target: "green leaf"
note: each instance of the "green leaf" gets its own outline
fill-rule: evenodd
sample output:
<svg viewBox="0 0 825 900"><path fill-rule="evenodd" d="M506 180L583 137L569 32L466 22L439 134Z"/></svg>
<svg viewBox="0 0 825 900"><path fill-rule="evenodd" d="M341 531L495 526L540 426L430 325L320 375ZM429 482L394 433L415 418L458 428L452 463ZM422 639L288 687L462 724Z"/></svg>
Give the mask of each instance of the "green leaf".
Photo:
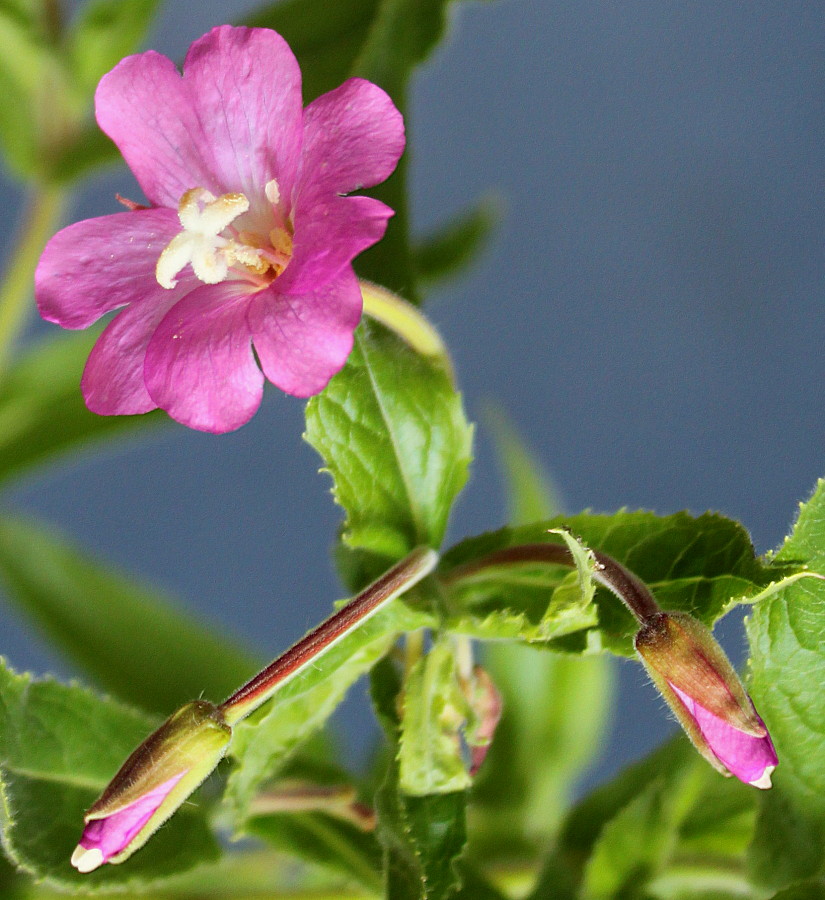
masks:
<svg viewBox="0 0 825 900"><path fill-rule="evenodd" d="M126 757L154 726L145 716L112 701L102 699L81 688L14 674L0 662L0 822L4 849L15 864L48 884L72 891L133 888L161 882L164 878L216 857L219 851L197 800L184 808L127 866L105 866L85 876L72 869L68 861L83 829L83 814L112 777Z"/></svg>
<svg viewBox="0 0 825 900"><path fill-rule="evenodd" d="M161 4L161 0L86 0L72 24L68 36L67 49L71 70L81 91L91 96L100 78L126 56L134 52L143 42L152 24L156 12Z"/></svg>
<svg viewBox="0 0 825 900"><path fill-rule="evenodd" d="M465 419L460 396L454 389L450 377L436 361L416 355L401 339L381 327L365 321L356 333L355 346L343 370L334 377L324 392L308 401L306 439L321 455L334 481L334 497L347 513L342 538L346 547L374 558L360 579L367 580L419 545L440 546L451 507L466 480L471 453L472 429Z"/></svg>
<svg viewBox="0 0 825 900"><path fill-rule="evenodd" d="M818 881L816 882L811 881L792 886L773 895L772 900L825 900L825 885Z"/></svg>
<svg viewBox="0 0 825 900"><path fill-rule="evenodd" d="M86 359L99 333L98 329L79 334L63 335L37 344L16 362L0 383L0 482L16 476L60 454L85 449L91 442L162 422L166 418L157 412L144 416L100 416L92 413L85 406L80 390L80 379Z"/></svg>
<svg viewBox="0 0 825 900"><path fill-rule="evenodd" d="M495 195L489 194L477 200L475 204L415 243L413 247L413 263L419 279L427 286L455 277L472 264L486 248L502 214L502 201Z"/></svg>
<svg viewBox="0 0 825 900"><path fill-rule="evenodd" d="M462 542L445 554L439 571L447 576L451 569L505 547L546 541L548 529L566 528L586 545L616 558L648 584L663 608L689 612L709 626L738 602L758 593L761 588L782 576L789 567L768 567L756 558L747 531L737 523L711 512L695 518L684 512L661 518L650 512L621 511L613 515L581 514L556 518L533 525L493 532ZM449 591L452 608L464 611L450 625L460 632L536 639L535 628L555 601L554 593L569 575L569 569L556 565L498 566L452 582ZM556 642L557 648L573 652L604 649L625 655L633 655L632 639L639 625L613 594L598 588L594 605L599 623L583 621L577 625L573 614L566 630L579 632ZM524 631L514 635L520 617ZM591 607L572 612L583 616Z"/></svg>
<svg viewBox="0 0 825 900"><path fill-rule="evenodd" d="M403 714L400 725L398 760L399 764L399 789L408 796L422 796L460 792L470 788L471 780L461 752L460 729L467 718L468 702L460 687L453 649L449 641L442 639L436 641L430 652L418 660L408 674L405 685Z"/></svg>
<svg viewBox="0 0 825 900"><path fill-rule="evenodd" d="M390 662L385 660L373 669L371 681L373 701L380 721L390 743L392 752L385 778L376 798L376 810L378 814L378 836L384 847L385 895L389 900L446 900L458 891L461 881L458 865L466 843L466 791L415 797L406 795L400 788L397 752L400 736L400 723L397 710L397 698L401 688L398 676Z"/></svg>
<svg viewBox="0 0 825 900"><path fill-rule="evenodd" d="M342 700L353 683L372 668L387 651L399 633L431 625L431 618L413 611L401 601L397 600L373 616L357 629L348 634L283 686L273 699L258 712L236 725L229 754L238 764L230 776L226 797L237 824L241 829L254 795L285 761L298 744L320 728Z"/></svg>
<svg viewBox="0 0 825 900"><path fill-rule="evenodd" d="M65 76L52 46L42 11L43 4L4 2L0 7L0 91L8 101L0 105L0 140L6 159L18 175L28 177L42 169L44 162L42 150L43 135L49 128L49 113L55 123L62 119L65 88ZM53 107L49 111L44 102L50 97Z"/></svg>
<svg viewBox="0 0 825 900"><path fill-rule="evenodd" d="M300 856L309 862L322 865L360 883L374 894L381 891L381 848L373 834L359 830L350 823L319 813L294 813L253 817L247 822L246 832L286 851Z"/></svg>
<svg viewBox="0 0 825 900"><path fill-rule="evenodd" d="M255 672L256 660L190 616L176 610L163 596L88 558L80 551L29 522L8 516L0 518L0 577L9 598L30 617L60 650L103 688L150 711L167 714L185 701L204 695L217 702Z"/></svg>
<svg viewBox="0 0 825 900"><path fill-rule="evenodd" d="M672 848L673 836L673 792L660 780L654 780L639 794L632 799L602 830L584 872L581 896L595 900L606 900L619 896L643 896L642 886L648 883L663 867Z"/></svg>
<svg viewBox="0 0 825 900"><path fill-rule="evenodd" d="M485 411L484 420L493 437L499 465L503 475L508 510L506 520L513 526L526 525L549 518L558 513L560 506L550 479L539 462L517 432L502 409L496 406L490 406Z"/></svg>
<svg viewBox="0 0 825 900"><path fill-rule="evenodd" d="M708 886L711 896L724 896L736 886L739 896L750 896L750 887L744 875L745 852L755 824L757 791L733 779L725 780L702 759L682 736L631 767L581 801L569 814L532 896L532 900L550 896L562 898L639 897L668 896L684 898L705 896L701 886Z"/></svg>
<svg viewBox="0 0 825 900"><path fill-rule="evenodd" d="M825 735L825 700L821 688L825 675L825 581L804 577L756 605L746 627L751 650L751 691L755 704L768 725L780 762L774 778L774 787L764 798L751 858L754 870L763 883L777 889L822 871L825 861L825 772L823 746ZM812 571L825 575L825 481L820 481L811 500L802 506L794 530L775 557L778 564L806 564Z"/></svg>
<svg viewBox="0 0 825 900"><path fill-rule="evenodd" d="M606 720L612 696L612 664L604 656L572 656L514 643L494 642L485 647L484 664L502 695L503 714L487 757L477 777L474 792L472 846L474 858L486 861L532 855L555 834L569 805L578 779L604 747Z"/></svg>
<svg viewBox="0 0 825 900"><path fill-rule="evenodd" d="M243 20L247 26L272 28L286 39L301 64L304 102L308 103L316 97L337 87L353 74L356 63L382 6L382 0L338 0L333 5L323 0L287 0L273 4L269 4Z"/></svg>

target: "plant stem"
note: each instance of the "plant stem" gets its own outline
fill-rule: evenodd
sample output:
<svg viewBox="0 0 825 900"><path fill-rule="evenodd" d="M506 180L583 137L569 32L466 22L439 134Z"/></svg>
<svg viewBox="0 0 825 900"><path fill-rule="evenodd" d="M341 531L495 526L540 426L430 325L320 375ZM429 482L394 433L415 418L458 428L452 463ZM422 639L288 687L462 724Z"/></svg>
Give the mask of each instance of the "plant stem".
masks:
<svg viewBox="0 0 825 900"><path fill-rule="evenodd" d="M277 658L256 676L230 696L219 708L227 724L233 725L263 704L284 684L344 636L362 623L384 605L412 587L432 571L439 560L437 553L429 548L418 548Z"/></svg>
<svg viewBox="0 0 825 900"><path fill-rule="evenodd" d="M611 557L601 551L591 550L596 563L592 578L617 596L643 626L661 611L648 587L633 573ZM442 583L449 585L495 566L543 563L575 567L575 561L570 550L565 545L553 543L534 543L506 548L457 567L440 577Z"/></svg>
<svg viewBox="0 0 825 900"><path fill-rule="evenodd" d="M362 279L360 283L362 292L364 313L394 331L419 354L440 359L444 365L450 377L454 382L454 372L447 348L438 332L425 316L414 306L395 294L384 288Z"/></svg>
<svg viewBox="0 0 825 900"><path fill-rule="evenodd" d="M39 185L30 194L25 215L14 246L11 251L0 287L0 374L6 369L10 361L16 341L25 323L31 304L33 277L37 262L45 244L58 224L66 203L67 193L63 187Z"/></svg>

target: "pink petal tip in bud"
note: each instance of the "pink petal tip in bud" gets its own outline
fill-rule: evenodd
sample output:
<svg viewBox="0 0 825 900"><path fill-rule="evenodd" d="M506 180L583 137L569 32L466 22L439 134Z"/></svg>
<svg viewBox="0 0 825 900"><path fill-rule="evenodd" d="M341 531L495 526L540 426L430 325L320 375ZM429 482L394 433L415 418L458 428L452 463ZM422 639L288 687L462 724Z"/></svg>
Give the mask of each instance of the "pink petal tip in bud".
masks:
<svg viewBox="0 0 825 900"><path fill-rule="evenodd" d="M691 717L711 752L728 771L740 780L761 789L771 788L771 775L779 761L767 729L763 736L750 735L734 727L705 708L698 702L670 683L672 689Z"/></svg>
<svg viewBox="0 0 825 900"><path fill-rule="evenodd" d="M144 826L185 773L185 770L147 793L126 807L107 816L89 821L85 828L79 843L71 857L71 864L82 873L89 873L123 851Z"/></svg>

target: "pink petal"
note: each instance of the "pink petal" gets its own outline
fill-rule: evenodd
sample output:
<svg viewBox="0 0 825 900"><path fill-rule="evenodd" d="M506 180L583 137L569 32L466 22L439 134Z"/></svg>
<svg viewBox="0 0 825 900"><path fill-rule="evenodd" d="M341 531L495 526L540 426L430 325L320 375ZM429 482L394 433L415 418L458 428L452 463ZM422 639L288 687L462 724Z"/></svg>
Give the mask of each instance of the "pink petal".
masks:
<svg viewBox="0 0 825 900"><path fill-rule="evenodd" d="M176 209L180 198L185 191L196 186L205 187L217 196L222 192L215 171L212 152L203 126L198 119L189 85L185 84L172 61L152 50L123 60L99 82L95 97L96 118L100 127L116 144L150 202L157 205Z"/></svg>
<svg viewBox="0 0 825 900"><path fill-rule="evenodd" d="M343 366L352 348L354 331L360 319L362 304L360 288L352 270L348 269L323 288L303 296L281 295L271 288L256 295L248 313L255 348L267 378L284 391L295 396L305 397L317 394Z"/></svg>
<svg viewBox="0 0 825 900"><path fill-rule="evenodd" d="M333 194L343 194L381 183L392 173L403 151L405 143L403 118L387 94L379 87L362 79L353 78L309 104L304 112L304 144L302 165L296 194L297 202L306 202L308 195L316 199Z"/></svg>
<svg viewBox="0 0 825 900"><path fill-rule="evenodd" d="M41 316L66 328L78 329L87 327L107 312L126 304L152 301L165 293L155 280L155 266L162 249L181 228L176 214L169 210L152 209L120 213L78 222L58 232L46 245L35 273L35 296Z"/></svg>
<svg viewBox="0 0 825 900"><path fill-rule="evenodd" d="M333 197L317 203L309 209L300 207L296 210L293 254L289 265L278 280L278 291L291 294L312 293L333 279L360 253L380 240L385 233L388 220L394 212L378 200L367 197Z"/></svg>
<svg viewBox="0 0 825 900"><path fill-rule="evenodd" d="M127 58L102 79L96 94L96 115L101 128L114 140L151 203L176 208L181 195L192 187L205 187L217 196L230 190L263 197L263 186L274 177L285 191L293 182L301 140L300 70L284 39L271 30L222 27L214 29L191 46L185 62L183 78L170 60L152 51Z"/></svg>
<svg viewBox="0 0 825 900"><path fill-rule="evenodd" d="M150 791L128 806L104 818L91 820L85 828L78 847L85 850L96 849L100 850L104 862L121 852L144 826L185 773L184 771Z"/></svg>
<svg viewBox="0 0 825 900"><path fill-rule="evenodd" d="M250 198L263 198L266 182L277 179L282 197L291 195L302 142L302 105L300 68L286 41L273 30L222 26L214 29L191 46L184 65L184 79L190 85L197 115L212 150L216 175L227 190L240 190Z"/></svg>
<svg viewBox="0 0 825 900"><path fill-rule="evenodd" d="M733 727L671 684L672 688L693 718L712 752L731 773L745 783L753 784L761 781L767 770L769 775L779 761L767 731L763 738L747 734Z"/></svg>
<svg viewBox="0 0 825 900"><path fill-rule="evenodd" d="M214 433L228 432L246 423L257 410L262 397L263 377L252 352L250 331L245 319L250 297L235 281L217 285L204 285L190 292L166 314L149 342L146 355L145 372L147 390L154 402L176 420L189 427Z"/></svg>
<svg viewBox="0 0 825 900"><path fill-rule="evenodd" d="M157 407L145 387L144 368L147 346L155 330L168 311L193 288L192 279L180 282L174 290L164 290L158 286L158 291L152 302L136 303L119 313L109 324L96 343L87 361L80 386L88 408L99 415L127 415L145 413Z"/></svg>

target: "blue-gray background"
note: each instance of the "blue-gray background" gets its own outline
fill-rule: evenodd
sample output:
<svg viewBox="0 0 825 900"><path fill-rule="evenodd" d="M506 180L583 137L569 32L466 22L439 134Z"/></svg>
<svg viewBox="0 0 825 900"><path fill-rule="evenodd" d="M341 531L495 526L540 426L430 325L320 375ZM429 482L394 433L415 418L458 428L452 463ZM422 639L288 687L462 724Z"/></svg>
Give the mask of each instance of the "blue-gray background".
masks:
<svg viewBox="0 0 825 900"><path fill-rule="evenodd" d="M414 222L422 233L493 188L506 203L506 215L485 257L468 277L432 296L428 310L452 349L471 416L491 398L500 402L554 476L568 510L643 507L660 511L717 509L746 523L760 552L778 544L825 465L823 450L823 291L825 24L821 2L680 3L499 1L457 8L451 40L416 79L410 118ZM14 494L14 504L59 525L101 555L160 584L269 655L285 647L327 612L340 591L327 554L339 517L313 451L301 442L302 403L270 389L257 419L235 434L217 438L173 426L139 442L126 442L28 484ZM600 776L647 749L671 726L635 663L621 665L621 704ZM209 27L257 7L256 2L171 2L149 44L179 60L190 42ZM454 537L501 525L503 504L489 442L482 430L473 477L455 512ZM12 614L0 609L1 651L19 668L67 672ZM115 212L114 193L136 194L124 169L90 183L72 218ZM350 742L364 741L365 709L348 705ZM730 652L742 656L741 624L723 628ZM19 207L20 190L5 180L1 192L7 208ZM7 241L14 217L5 216Z"/></svg>

